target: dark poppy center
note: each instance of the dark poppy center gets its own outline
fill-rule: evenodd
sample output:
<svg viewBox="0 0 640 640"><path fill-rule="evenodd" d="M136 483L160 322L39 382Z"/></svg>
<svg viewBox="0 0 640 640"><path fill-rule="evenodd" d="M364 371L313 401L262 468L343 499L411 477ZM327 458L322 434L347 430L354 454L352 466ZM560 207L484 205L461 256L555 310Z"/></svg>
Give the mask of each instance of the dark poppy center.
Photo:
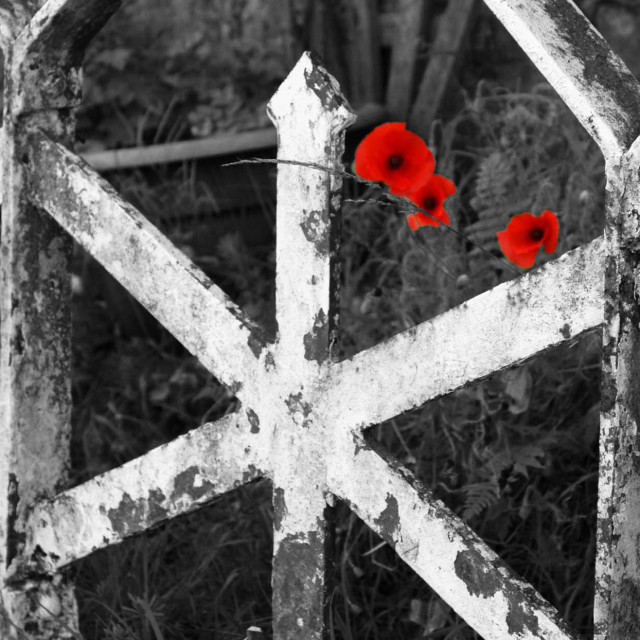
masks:
<svg viewBox="0 0 640 640"><path fill-rule="evenodd" d="M423 208L428 211L432 210L436 208L438 203L437 202L436 198L432 196L428 196L423 202Z"/></svg>
<svg viewBox="0 0 640 640"><path fill-rule="evenodd" d="M388 157L388 164L391 169L398 169L403 163L403 157L399 154L394 154Z"/></svg>
<svg viewBox="0 0 640 640"><path fill-rule="evenodd" d="M544 235L544 231L541 228L537 227L539 228L534 228L530 230L530 238L534 241L538 241L542 239Z"/></svg>

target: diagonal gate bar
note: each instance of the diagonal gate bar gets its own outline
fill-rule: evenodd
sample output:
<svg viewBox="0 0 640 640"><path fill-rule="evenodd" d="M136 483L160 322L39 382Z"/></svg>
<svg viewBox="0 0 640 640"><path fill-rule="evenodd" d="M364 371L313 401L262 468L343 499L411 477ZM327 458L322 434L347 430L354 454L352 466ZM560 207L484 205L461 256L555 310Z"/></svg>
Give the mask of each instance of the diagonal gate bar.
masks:
<svg viewBox="0 0 640 640"><path fill-rule="evenodd" d="M477 535L405 470L387 462L359 437L354 447L343 440L335 459L338 464L329 471L328 483L332 490L349 505L370 528L377 533L479 634L492 640L511 640L515 638L546 640L577 640L578 636L573 633L557 612L531 586L520 579Z"/></svg>
<svg viewBox="0 0 640 640"><path fill-rule="evenodd" d="M25 550L26 557L33 556L43 571L53 571L94 551L146 530L176 516L192 511L240 485L267 475L266 451L259 435L253 432L244 412L238 415L229 415L213 423L208 423L113 470L100 475L76 487L58 494L54 499L38 502L31 514Z"/></svg>
<svg viewBox="0 0 640 640"><path fill-rule="evenodd" d="M334 409L344 428L361 428L384 421L433 399L513 365L601 324L603 320L603 282L604 250L602 237L587 245L579 248L514 281L502 284L431 320L426 321L342 362L334 365L329 389Z"/></svg>
<svg viewBox="0 0 640 640"><path fill-rule="evenodd" d="M586 130L591 134L600 147L606 160L616 160L640 133L640 87L629 70L572 0L483 0L495 14L567 104Z"/></svg>
<svg viewBox="0 0 640 640"><path fill-rule="evenodd" d="M249 381L244 372L254 369L265 346L259 330L221 290L138 211L119 197L115 190L83 161L42 134L35 134L30 138L29 155L29 180L36 204L42 207L148 309L162 324L222 382L242 399L246 398Z"/></svg>
<svg viewBox="0 0 640 640"><path fill-rule="evenodd" d="M40 128L61 144L73 144L75 129L73 110L81 100L81 66L84 47L119 5L117 0L72 0L30 1L4 0L0 9L4 73L2 144L2 262L0 362L0 637L9 640L23 640L26 633L31 640L65 640L78 637L78 617L72 581L67 573L42 575L24 566L22 555L28 511L37 497L50 497L68 484L71 399L70 289L69 266L72 242L48 216L31 202L24 163L27 133Z"/></svg>

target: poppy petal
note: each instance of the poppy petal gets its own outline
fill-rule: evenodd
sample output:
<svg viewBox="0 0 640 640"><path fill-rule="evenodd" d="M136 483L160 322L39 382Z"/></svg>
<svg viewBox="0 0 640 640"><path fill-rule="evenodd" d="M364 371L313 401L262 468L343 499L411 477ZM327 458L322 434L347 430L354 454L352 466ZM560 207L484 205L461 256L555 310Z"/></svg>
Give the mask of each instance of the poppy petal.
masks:
<svg viewBox="0 0 640 640"><path fill-rule="evenodd" d="M421 226L440 226L441 221L442 222L448 225L450 224L450 218L447 212L441 206L438 209L428 212L428 215L422 212L416 212L415 215L421 223Z"/></svg>
<svg viewBox="0 0 640 640"><path fill-rule="evenodd" d="M443 193L443 200L450 196L456 193L456 187L453 181L443 176L438 175L439 182Z"/></svg>
<svg viewBox="0 0 640 640"><path fill-rule="evenodd" d="M506 247L500 244L502 250L505 256L513 263L522 268L528 269L532 267L539 249L539 246L532 247L524 251L511 251L512 248Z"/></svg>
<svg viewBox="0 0 640 640"><path fill-rule="evenodd" d="M415 231L419 229L420 225L417 220L415 214L409 214L406 219L409 226L412 231Z"/></svg>
<svg viewBox="0 0 640 640"><path fill-rule="evenodd" d="M413 215L415 215L421 226L438 226L441 224L435 220L431 217L426 215L422 212L417 212Z"/></svg>
<svg viewBox="0 0 640 640"><path fill-rule="evenodd" d="M546 209L539 217L527 212L514 216L508 224L506 229L497 233L497 240L502 251L509 260L523 268L529 268L533 265L537 253L543 242L546 253L552 253L557 247L559 228L559 223L554 213Z"/></svg>
<svg viewBox="0 0 640 640"><path fill-rule="evenodd" d="M362 178L384 182L390 186L393 190L405 192L414 184L425 180L432 174L435 167L435 161L432 154L422 139L414 133L407 131L405 123L386 123L375 128L364 138L356 150L354 166L357 174Z"/></svg>
<svg viewBox="0 0 640 640"><path fill-rule="evenodd" d="M556 215L551 210L544 210L541 215L542 219L545 223L546 229L545 235L543 239L543 244L545 252L549 254L554 252L557 247L559 231L559 222Z"/></svg>

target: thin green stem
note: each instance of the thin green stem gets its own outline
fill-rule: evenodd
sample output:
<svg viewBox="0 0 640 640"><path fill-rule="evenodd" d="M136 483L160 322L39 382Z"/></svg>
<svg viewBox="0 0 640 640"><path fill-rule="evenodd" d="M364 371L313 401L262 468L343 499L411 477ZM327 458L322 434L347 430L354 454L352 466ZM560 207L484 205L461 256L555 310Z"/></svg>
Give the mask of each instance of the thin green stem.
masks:
<svg viewBox="0 0 640 640"><path fill-rule="evenodd" d="M393 202L402 206L401 212L406 213L413 212L417 209L429 217L435 220L457 236L473 245L494 260L499 262L502 266L507 268L518 276L522 273L515 268L505 260L496 256L479 244L473 241L460 231L450 225L439 220L427 211L421 208L406 197L400 196L387 192L375 182L361 178L343 170L327 167L314 163L280 159L254 158L240 160L222 165L223 167L244 164L284 164L312 168L355 181L373 187L378 187L384 196Z"/></svg>

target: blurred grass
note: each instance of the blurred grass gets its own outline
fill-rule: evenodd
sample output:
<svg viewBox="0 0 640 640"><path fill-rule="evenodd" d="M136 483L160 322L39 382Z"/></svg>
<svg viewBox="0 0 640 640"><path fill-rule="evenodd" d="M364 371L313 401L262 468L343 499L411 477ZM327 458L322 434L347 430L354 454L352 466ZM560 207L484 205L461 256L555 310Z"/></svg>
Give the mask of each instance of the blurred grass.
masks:
<svg viewBox="0 0 640 640"><path fill-rule="evenodd" d="M482 536L512 567L539 590L587 639L592 636L591 618L598 458L599 334L591 333L480 383L458 391L367 431ZM76 563L82 628L87 639L242 639L249 624L270 630L271 505L269 484L259 483L217 501L209 507ZM471 237L487 219L497 224L517 213L552 208L561 220L559 252L539 256L539 264L602 233L604 179L601 154L555 95L542 86L529 93L514 93L482 85L460 113L445 125L435 125L429 144L437 154L437 171L454 180L459 192L446 203L454 225ZM74 419L74 476L77 482L121 463L196 426L235 410L235 399L169 336L127 338L118 334L118 320L95 322L106 310L98 292L91 298L79 296L75 304ZM346 183L343 213L342 282L340 341L342 356L349 356L460 303L513 276L500 260L477 252L478 243L500 258L492 239L478 234L474 244L438 227L410 233L403 216L377 191ZM337 506L336 588L332 598L330 638L338 639L434 638L454 640L478 637L344 505ZM222 236L211 254L192 256L211 276L222 281L239 303L264 323L273 317L273 252L252 253L238 235ZM161 209L164 198L154 195L154 185L136 185L137 200Z"/></svg>

